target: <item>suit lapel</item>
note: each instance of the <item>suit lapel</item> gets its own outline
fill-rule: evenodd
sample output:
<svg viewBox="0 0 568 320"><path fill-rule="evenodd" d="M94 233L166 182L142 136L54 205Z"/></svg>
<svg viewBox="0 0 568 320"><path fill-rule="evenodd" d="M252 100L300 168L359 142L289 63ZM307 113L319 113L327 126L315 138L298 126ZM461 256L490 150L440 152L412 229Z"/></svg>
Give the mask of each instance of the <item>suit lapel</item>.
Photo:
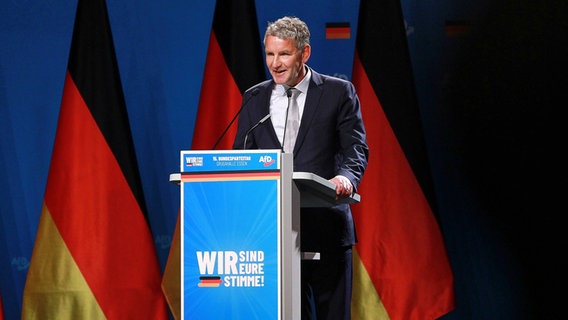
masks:
<svg viewBox="0 0 568 320"><path fill-rule="evenodd" d="M311 69L312 74L302 116L301 123L298 134L296 142L294 149L294 154L296 154L296 151L300 149L303 143L305 136L312 126L310 126L320 105L319 102L323 93L322 84L323 84L323 80L320 74Z"/></svg>

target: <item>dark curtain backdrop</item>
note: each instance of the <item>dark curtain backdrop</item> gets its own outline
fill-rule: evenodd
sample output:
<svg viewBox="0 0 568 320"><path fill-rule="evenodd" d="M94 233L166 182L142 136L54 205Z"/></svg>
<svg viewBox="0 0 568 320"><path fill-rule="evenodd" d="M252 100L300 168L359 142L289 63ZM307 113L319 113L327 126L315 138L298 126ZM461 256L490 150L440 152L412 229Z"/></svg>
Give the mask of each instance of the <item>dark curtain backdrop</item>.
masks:
<svg viewBox="0 0 568 320"><path fill-rule="evenodd" d="M563 305L557 300L563 290L558 284L566 265L561 261L561 214L565 211L560 192L566 181L559 165L562 161L559 138L558 112L562 109L563 61L566 56L566 4L561 1L502 1L488 5L463 1L402 0L416 85L439 208L437 213L455 275L457 308L443 319L555 319ZM28 1L4 0L0 8L0 234L0 293L6 319L19 319L23 291L43 200L71 42L76 2ZM179 200L178 187L169 182L169 174L179 171L179 151L190 148L215 2L190 2L124 1L108 0L108 6L118 62L155 243L162 268L165 264L176 221ZM322 72L350 80L357 23L358 1L269 1L256 2L261 37L267 22L284 15L296 15L307 21L311 28L313 52L309 65ZM351 39L325 40L325 22L350 22Z"/></svg>

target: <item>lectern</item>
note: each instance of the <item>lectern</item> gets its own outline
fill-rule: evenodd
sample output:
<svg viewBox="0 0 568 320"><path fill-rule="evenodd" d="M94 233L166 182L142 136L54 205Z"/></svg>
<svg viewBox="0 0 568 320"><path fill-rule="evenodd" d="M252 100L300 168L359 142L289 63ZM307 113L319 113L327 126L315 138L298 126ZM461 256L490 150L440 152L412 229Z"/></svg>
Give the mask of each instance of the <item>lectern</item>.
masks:
<svg viewBox="0 0 568 320"><path fill-rule="evenodd" d="M219 151L180 151L180 173L170 175L170 181L179 183L181 195L180 216L181 280L181 316L185 319L300 319L300 259L319 259L318 253L300 252L300 208L330 206L337 204L333 183L314 174L303 172L293 172L292 154L283 153L279 150L223 150ZM359 203L359 194L354 194L351 198L342 199L341 203Z"/></svg>

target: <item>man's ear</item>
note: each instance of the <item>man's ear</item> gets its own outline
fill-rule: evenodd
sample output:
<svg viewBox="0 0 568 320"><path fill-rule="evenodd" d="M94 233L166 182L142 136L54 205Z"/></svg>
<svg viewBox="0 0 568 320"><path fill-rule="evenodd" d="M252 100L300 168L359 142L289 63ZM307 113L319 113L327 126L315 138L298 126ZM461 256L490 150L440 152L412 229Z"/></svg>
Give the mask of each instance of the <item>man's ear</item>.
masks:
<svg viewBox="0 0 568 320"><path fill-rule="evenodd" d="M309 45L304 46L304 47L302 51L302 62L305 63L307 62L311 54L311 46Z"/></svg>

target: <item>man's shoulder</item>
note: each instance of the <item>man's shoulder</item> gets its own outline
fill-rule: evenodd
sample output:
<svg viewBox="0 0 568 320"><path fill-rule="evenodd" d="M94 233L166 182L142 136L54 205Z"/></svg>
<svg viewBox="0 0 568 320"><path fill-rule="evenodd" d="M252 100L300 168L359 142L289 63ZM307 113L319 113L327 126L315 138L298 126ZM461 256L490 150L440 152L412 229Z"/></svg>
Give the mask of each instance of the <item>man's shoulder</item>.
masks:
<svg viewBox="0 0 568 320"><path fill-rule="evenodd" d="M256 90L261 89L267 88L271 86L272 84L272 80L270 79L268 79L254 85L245 91L247 92Z"/></svg>
<svg viewBox="0 0 568 320"><path fill-rule="evenodd" d="M353 84L349 81L341 78L326 74L318 73L312 70L312 81L318 86L327 86L337 88L344 88L353 86Z"/></svg>
<svg viewBox="0 0 568 320"><path fill-rule="evenodd" d="M319 83L328 82L328 81L332 83L341 83L345 84L346 83L351 83L348 80L334 76L327 74L318 72L310 67L312 81L313 81L319 84Z"/></svg>
<svg viewBox="0 0 568 320"><path fill-rule="evenodd" d="M245 90L244 94L243 92L243 97L248 97L257 96L257 95L261 96L265 95L270 92L270 88L272 87L272 80L269 79L254 85Z"/></svg>

